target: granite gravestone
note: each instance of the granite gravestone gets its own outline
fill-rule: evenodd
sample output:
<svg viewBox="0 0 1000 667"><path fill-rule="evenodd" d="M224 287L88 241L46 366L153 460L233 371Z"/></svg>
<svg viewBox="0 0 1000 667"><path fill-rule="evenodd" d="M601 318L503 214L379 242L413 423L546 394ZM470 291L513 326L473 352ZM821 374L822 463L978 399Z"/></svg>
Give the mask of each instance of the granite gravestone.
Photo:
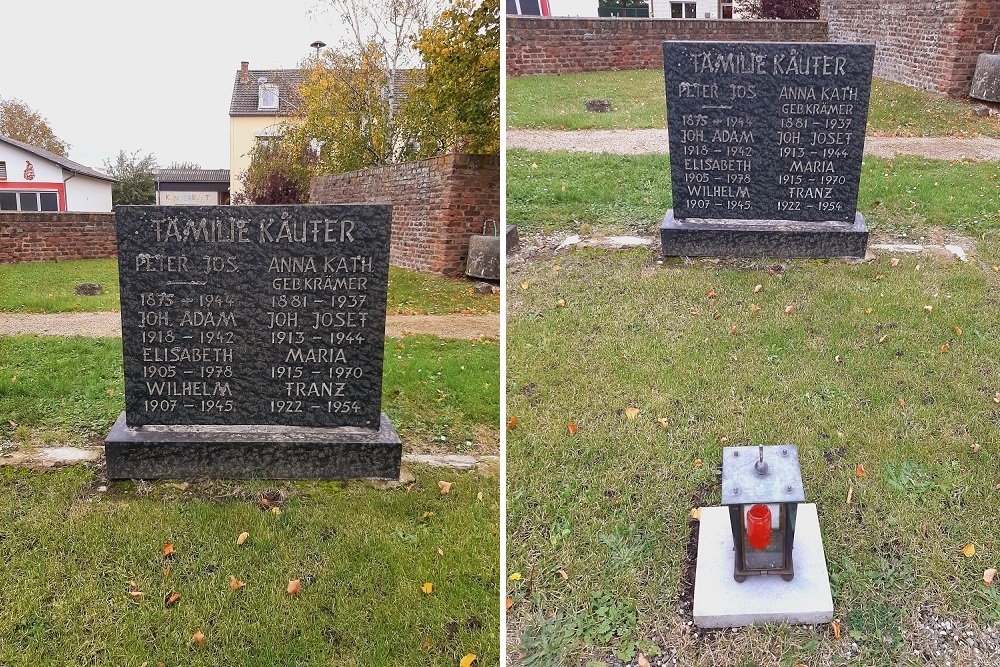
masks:
<svg viewBox="0 0 1000 667"><path fill-rule="evenodd" d="M402 442L381 409L382 370L391 216L389 205L118 207L116 211L125 378L125 407L105 443L110 478L251 477L274 478L397 478Z"/></svg>
<svg viewBox="0 0 1000 667"><path fill-rule="evenodd" d="M665 256L864 257L869 234L863 216L856 211L875 46L860 44L671 41L663 44L673 205L661 227L661 242Z"/></svg>

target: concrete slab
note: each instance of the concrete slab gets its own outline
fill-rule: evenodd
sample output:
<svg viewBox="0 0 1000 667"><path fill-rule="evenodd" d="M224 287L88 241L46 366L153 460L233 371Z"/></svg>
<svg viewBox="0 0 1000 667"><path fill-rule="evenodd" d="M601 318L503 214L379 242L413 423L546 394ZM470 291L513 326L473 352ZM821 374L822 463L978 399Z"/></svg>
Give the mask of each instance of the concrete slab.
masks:
<svg viewBox="0 0 1000 667"><path fill-rule="evenodd" d="M701 628L725 628L767 623L812 624L830 622L833 618L833 602L815 503L799 504L793 556L795 578L787 583L777 576L751 576L743 583L736 582L732 577L734 552L728 507L703 507L701 514L693 609L693 621Z"/></svg>

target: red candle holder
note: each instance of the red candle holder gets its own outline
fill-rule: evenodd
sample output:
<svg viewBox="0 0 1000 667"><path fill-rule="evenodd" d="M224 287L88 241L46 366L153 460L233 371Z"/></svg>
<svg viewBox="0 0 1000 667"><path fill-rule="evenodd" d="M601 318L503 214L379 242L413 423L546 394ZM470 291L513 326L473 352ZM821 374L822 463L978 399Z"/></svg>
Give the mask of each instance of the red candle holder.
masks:
<svg viewBox="0 0 1000 667"><path fill-rule="evenodd" d="M772 535L772 517L771 512L768 506L764 504L756 504L749 509L746 515L746 520L747 542L752 548L759 550L763 550L769 545Z"/></svg>

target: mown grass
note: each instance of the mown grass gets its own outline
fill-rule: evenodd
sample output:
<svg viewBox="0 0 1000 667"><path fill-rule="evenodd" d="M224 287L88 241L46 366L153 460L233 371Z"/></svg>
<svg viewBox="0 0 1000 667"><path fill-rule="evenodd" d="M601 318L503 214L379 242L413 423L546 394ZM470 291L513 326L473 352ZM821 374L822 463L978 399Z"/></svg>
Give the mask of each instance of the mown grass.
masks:
<svg viewBox="0 0 1000 667"><path fill-rule="evenodd" d="M666 128L666 113L663 70L643 70L508 78L507 83L507 126L511 128L578 129ZM972 104L966 100L956 100L876 78L873 82L869 111L868 134L888 136L1000 136L1000 122L994 119L983 119L972 116ZM583 110L585 101L596 98L612 100L612 111L608 113L589 113Z"/></svg>
<svg viewBox="0 0 1000 667"><path fill-rule="evenodd" d="M668 155L620 156L616 155L512 150L507 152L507 220L525 232L546 231L585 232L592 228L608 230L653 231L671 204L671 190ZM942 227L976 235L1000 229L1000 173L995 162L953 162L913 157L901 157L890 160L868 157L863 160L858 207L873 230L918 234L932 227Z"/></svg>
<svg viewBox="0 0 1000 667"><path fill-rule="evenodd" d="M41 313L119 311L119 287L117 261L113 259L100 259L62 262L46 262L0 265L0 312L36 312ZM451 278L390 266L387 312L391 314L499 313L499 295L477 295L473 290L474 282L460 278ZM78 296L73 291L79 283L99 283L103 288L103 294L96 296Z"/></svg>
<svg viewBox="0 0 1000 667"><path fill-rule="evenodd" d="M917 665L911 638L924 632L914 620L921 609L983 623L1000 621L1000 596L981 582L984 569L1000 564L996 511L1000 496L1000 408L995 399L1000 388L1000 273L934 256L906 257L894 268L887 257L861 265L815 261L791 262L787 273L768 273L761 264L664 262L645 250L608 254L582 250L519 264L508 277L507 414L518 419L507 440L508 570L522 576L506 585L515 602L508 619L520 632L522 665L577 664L582 656L671 649L683 665ZM693 506L719 504L718 470L723 445L797 443L808 501L817 502L842 639L835 639L828 627L797 629L784 626L693 636L680 605ZM992 240L979 249L996 262L998 249ZM977 548L971 559L960 551L969 542ZM634 421L623 413L628 406L640 409Z"/></svg>
<svg viewBox="0 0 1000 667"><path fill-rule="evenodd" d="M413 486L381 492L362 482L261 483L198 482L191 485L113 483L102 493L95 472L79 467L46 472L0 467L0 539L4 561L0 573L0 665L234 665L268 667L276 665L455 665L470 652L484 665L498 665L499 491L496 476L417 468ZM285 494L280 516L259 507L256 495L267 489ZM294 598L285 592L291 579L302 581L302 592ZM439 494L438 480L454 482L449 495ZM235 593L229 586L231 575L247 584ZM163 600L178 592L180 601L167 609ZM241 547L234 543L243 530L251 536ZM162 547L172 542L175 554L165 559ZM203 647L191 642L196 631L204 635ZM434 584L431 595L420 591L425 581ZM141 600L130 599L131 589L145 593Z"/></svg>
<svg viewBox="0 0 1000 667"><path fill-rule="evenodd" d="M123 377L120 339L103 338L14 336L0 339L0 443L65 442L76 444L103 438L123 407ZM441 339L433 336L409 336L385 341L383 408L401 434L407 450L445 449L465 453L497 453L499 444L499 346L496 340L466 341Z"/></svg>

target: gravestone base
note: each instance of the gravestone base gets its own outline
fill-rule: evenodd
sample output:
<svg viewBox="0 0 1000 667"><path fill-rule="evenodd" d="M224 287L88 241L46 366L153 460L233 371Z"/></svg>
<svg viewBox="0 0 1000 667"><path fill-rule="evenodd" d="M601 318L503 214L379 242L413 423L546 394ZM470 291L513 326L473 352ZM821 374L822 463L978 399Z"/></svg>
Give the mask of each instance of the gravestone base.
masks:
<svg viewBox="0 0 1000 667"><path fill-rule="evenodd" d="M660 228L662 254L666 257L825 258L864 258L870 233L861 213L856 213L854 224L834 221L826 222L763 221L707 219L694 218L679 220L674 217L674 210L669 209Z"/></svg>
<svg viewBox="0 0 1000 667"><path fill-rule="evenodd" d="M701 628L726 628L768 623L809 624L830 622L833 618L833 604L816 505L809 503L798 505L793 552L794 578L788 583L779 576L763 575L750 576L742 583L734 581L734 545L728 507L705 507L701 509L693 607L693 622Z"/></svg>
<svg viewBox="0 0 1000 667"><path fill-rule="evenodd" d="M207 477L237 479L399 479L402 450L400 437L386 415L382 412L378 429L351 427L326 428L252 425L240 426L157 426L127 427L123 411L104 442L108 479L178 479Z"/></svg>

